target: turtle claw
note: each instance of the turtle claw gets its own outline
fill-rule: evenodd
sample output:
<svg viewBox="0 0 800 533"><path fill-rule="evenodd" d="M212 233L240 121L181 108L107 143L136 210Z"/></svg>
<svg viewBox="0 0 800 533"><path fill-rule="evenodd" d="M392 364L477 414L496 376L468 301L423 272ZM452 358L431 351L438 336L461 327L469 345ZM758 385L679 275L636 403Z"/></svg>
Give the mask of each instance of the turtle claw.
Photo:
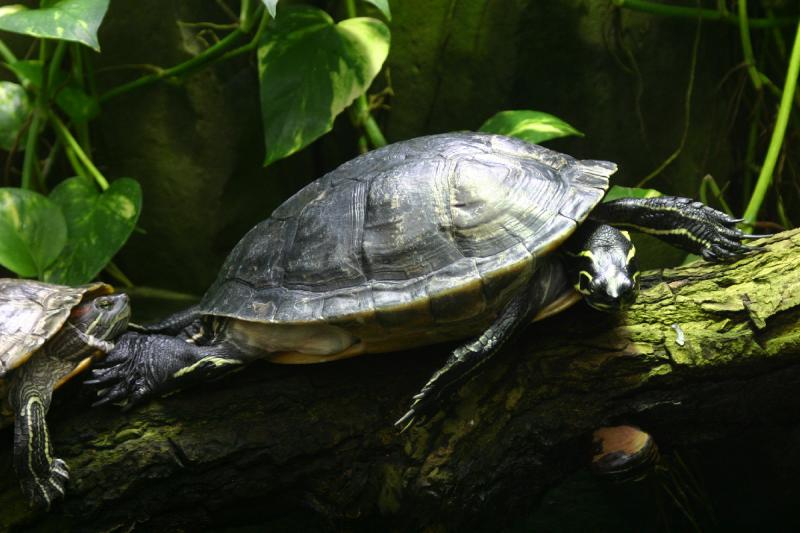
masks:
<svg viewBox="0 0 800 533"><path fill-rule="evenodd" d="M98 398L92 405L93 407L117 403L127 409L141 402L153 393L148 384L148 378L153 360L159 356L149 350L140 350L141 342L146 341L147 336L136 333L127 333L118 339L114 350L91 371L91 377L83 383L97 389Z"/></svg>
<svg viewBox="0 0 800 533"><path fill-rule="evenodd" d="M428 390L424 389L412 397L411 405L406 413L394 423L395 427L401 434L414 425L423 423L433 411L433 403Z"/></svg>
<svg viewBox="0 0 800 533"><path fill-rule="evenodd" d="M416 418L416 414L413 408L411 408L399 419L394 423L395 428L397 429L399 433L404 433L408 429L414 424Z"/></svg>

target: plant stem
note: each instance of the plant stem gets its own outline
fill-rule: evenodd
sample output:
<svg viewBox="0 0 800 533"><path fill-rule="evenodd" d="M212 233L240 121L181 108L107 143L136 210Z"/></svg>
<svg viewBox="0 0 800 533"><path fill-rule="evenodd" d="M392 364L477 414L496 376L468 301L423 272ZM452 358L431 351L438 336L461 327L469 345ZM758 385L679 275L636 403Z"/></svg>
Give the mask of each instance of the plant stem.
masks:
<svg viewBox="0 0 800 533"><path fill-rule="evenodd" d="M116 280L120 282L127 290L134 286L133 282L129 279L119 267L111 260L105 267L106 272Z"/></svg>
<svg viewBox="0 0 800 533"><path fill-rule="evenodd" d="M242 46L226 52L220 59L220 61L224 61L257 48L259 44L261 37L265 30L270 20L269 14L265 11L261 16L259 27L250 42Z"/></svg>
<svg viewBox="0 0 800 533"><path fill-rule="evenodd" d="M38 91L32 112L32 119L30 124L26 141L26 149L23 164L23 168L21 182L21 187L29 190L33 188L33 179L34 167L37 156L36 151L38 138L43 116L45 112L47 88L47 80L46 76L47 72L43 69L42 74L41 86ZM43 65L47 57L46 40L40 38L39 43L39 55Z"/></svg>
<svg viewBox="0 0 800 533"><path fill-rule="evenodd" d="M357 125L362 126L372 146L376 148L386 146L387 142L379 126L370 112L367 101L366 96L362 94L358 97L354 103L357 119Z"/></svg>
<svg viewBox="0 0 800 533"><path fill-rule="evenodd" d="M800 74L800 23L798 23L794 43L791 54L780 104L769 147L753 193L744 215L745 223L750 226L755 222L756 218L772 180L773 171L781 149L792 105L792 101L797 84L798 74Z"/></svg>
<svg viewBox="0 0 800 533"><path fill-rule="evenodd" d="M218 42L201 53L187 61L180 64L153 74L147 75L113 88L100 96L99 102L103 103L113 98L129 92L155 83L166 78L181 76L200 68L222 56L242 38L247 34L241 29L236 29Z"/></svg>
<svg viewBox="0 0 800 533"><path fill-rule="evenodd" d="M719 203L725 213L729 215L734 214L724 197L721 190L711 174L708 174L702 178L700 189L700 200L705 204L709 205L708 198L707 189L710 189L715 198Z"/></svg>
<svg viewBox="0 0 800 533"><path fill-rule="evenodd" d="M56 131L66 146L68 150L72 150L85 168L98 184L104 192L109 186L108 182L105 178L88 157L79 144L56 114L51 112L49 116L52 123ZM79 169L74 169L79 173Z"/></svg>
<svg viewBox="0 0 800 533"><path fill-rule="evenodd" d="M749 28L749 20L747 14L747 0L738 0L739 25L742 48L749 76L756 90L760 91L762 87L762 83L760 74L756 67L756 63L753 51Z"/></svg>
<svg viewBox="0 0 800 533"><path fill-rule="evenodd" d="M754 104L754 108L751 114L753 117L748 133L743 174L743 197L746 198L750 196L752 192L752 185L755 166L755 158L758 136L759 120L758 122L759 113L763 100L763 95L759 94Z"/></svg>
<svg viewBox="0 0 800 533"><path fill-rule="evenodd" d="M247 32L252 24L250 17L250 4L251 4L250 0L241 0L241 5L240 9L239 22L243 31Z"/></svg>
<svg viewBox="0 0 800 533"><path fill-rule="evenodd" d="M81 45L75 43L70 47L72 76L76 83L89 94L91 93L86 89L84 73L84 63ZM80 121L75 121L74 124L79 141L83 150L87 153L92 153L89 129L87 121L82 120Z"/></svg>
<svg viewBox="0 0 800 533"><path fill-rule="evenodd" d="M0 40L0 55L6 63L13 63L17 61L16 57L10 49Z"/></svg>
<svg viewBox="0 0 800 533"><path fill-rule="evenodd" d="M676 6L644 0L613 0L613 4L617 7L659 15L686 18L700 18L715 21L721 21L733 24L740 25L739 17L728 12L714 9L688 7L682 6ZM749 26L755 28L767 28L797 23L799 19L790 17L777 17L775 18L761 18L749 20Z"/></svg>
<svg viewBox="0 0 800 533"><path fill-rule="evenodd" d="M376 148L386 146L387 142L380 128L369 110L366 94L361 94L356 99L354 103L356 122L356 126L362 126L372 146ZM348 18L357 17L357 12L355 0L345 0L345 7Z"/></svg>
<svg viewBox="0 0 800 533"><path fill-rule="evenodd" d="M677 147L659 166L643 178L637 183L636 187L641 188L651 180L657 176L675 160L679 156L683 149L688 136L691 120L691 102L696 73L697 60L701 31L701 21L698 19L693 45L689 77L685 94L684 109L684 126L681 138Z"/></svg>
<svg viewBox="0 0 800 533"><path fill-rule="evenodd" d="M47 76L48 86L48 90L46 95L48 99L50 98L49 89L52 84L51 82L56 79L56 74L60 68L66 49L66 41L58 41L53 55L50 59Z"/></svg>
<svg viewBox="0 0 800 533"><path fill-rule="evenodd" d="M131 296L139 298L149 298L166 300L190 302L196 302L201 298L196 295L152 287L142 286L125 287L125 292Z"/></svg>

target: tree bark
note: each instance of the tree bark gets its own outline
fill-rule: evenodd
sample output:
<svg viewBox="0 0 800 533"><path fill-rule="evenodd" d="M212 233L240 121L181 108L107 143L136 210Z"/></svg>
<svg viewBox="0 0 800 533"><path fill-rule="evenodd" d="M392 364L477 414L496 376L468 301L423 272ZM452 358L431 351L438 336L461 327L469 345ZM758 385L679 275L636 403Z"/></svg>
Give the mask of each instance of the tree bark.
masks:
<svg viewBox="0 0 800 533"><path fill-rule="evenodd" d="M90 394L78 385L70 387L49 417L57 455L67 460L72 472L66 500L48 514L27 510L10 467L11 433L0 453L5 474L0 484L0 528L25 527L82 530L186 530L257 525L271 530L372 529L412 530L427 527L496 526L525 514L548 486L588 463L591 431L598 426L625 422L647 428L661 448L734 435L753 420L768 418L796 422L800 399L793 393L800 381L800 230L766 239L767 251L730 264L714 265L702 262L643 275L640 299L626 314L606 315L581 305L528 328L521 340L504 350L425 424L398 435L392 424L406 409L412 396L447 357L451 346L435 346L413 352L363 357L325 365L293 366L254 364L237 375L124 412L111 408L88 409Z"/></svg>

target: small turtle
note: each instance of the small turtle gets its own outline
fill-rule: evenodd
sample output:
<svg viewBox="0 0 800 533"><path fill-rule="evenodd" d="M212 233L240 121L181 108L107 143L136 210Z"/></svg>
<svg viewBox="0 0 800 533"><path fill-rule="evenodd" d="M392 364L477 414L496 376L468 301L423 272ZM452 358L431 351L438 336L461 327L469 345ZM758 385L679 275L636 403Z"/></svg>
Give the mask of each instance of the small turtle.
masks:
<svg viewBox="0 0 800 533"><path fill-rule="evenodd" d="M498 135L464 132L430 136L399 142L355 158L302 189L244 236L228 257L218 277L197 306L140 332L127 332L93 376L102 403L121 401L132 403L200 378L214 376L258 357L278 363L318 363L367 353L397 351L440 342L468 338L415 397L410 409L396 424L403 427L432 410L443 393L459 384L528 323L564 309L583 295L593 307L618 310L633 301L638 285L635 250L627 234L608 224L644 231L713 261L734 258L755 250L739 243L746 236L734 227L738 221L697 201L674 197L615 200L600 204L617 165L606 161L580 160L521 140Z"/></svg>
<svg viewBox="0 0 800 533"><path fill-rule="evenodd" d="M127 295L111 293L113 288L101 282L85 285L76 288L20 279L0 279L0 394L5 401L0 409L2 425L14 424L14 467L20 479L21 487L32 506L49 508L52 502L64 495L64 486L68 479L68 468L64 461L54 456L45 419L51 400L52 392L71 378L87 368L98 352L107 353L113 346L110 341L127 328L130 311Z"/></svg>

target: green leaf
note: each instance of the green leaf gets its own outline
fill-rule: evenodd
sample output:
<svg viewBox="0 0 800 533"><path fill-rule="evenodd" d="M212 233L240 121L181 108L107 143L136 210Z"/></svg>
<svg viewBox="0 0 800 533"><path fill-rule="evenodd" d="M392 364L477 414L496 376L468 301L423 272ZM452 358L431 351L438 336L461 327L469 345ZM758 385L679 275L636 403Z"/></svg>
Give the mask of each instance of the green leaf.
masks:
<svg viewBox="0 0 800 533"><path fill-rule="evenodd" d="M526 110L511 110L499 112L489 119L480 127L480 131L484 132L501 134L518 138L536 144L549 140L573 135L584 136L584 134L566 122L550 114L538 111Z"/></svg>
<svg viewBox="0 0 800 533"><path fill-rule="evenodd" d="M37 88L41 86L43 68L41 60L20 60L6 65L21 81L27 88L33 87Z"/></svg>
<svg viewBox="0 0 800 533"><path fill-rule="evenodd" d="M648 198L662 196L661 192L654 189L650 189L620 186L614 185L609 190L605 196L603 202L614 200L621 198Z"/></svg>
<svg viewBox="0 0 800 533"><path fill-rule="evenodd" d="M0 30L4 30L36 37L48 38L82 43L99 52L100 47L97 38L97 30L104 17L109 5L109 0L51 0L43 3L42 7L37 9L29 9L18 5L10 6L0 9Z"/></svg>
<svg viewBox="0 0 800 533"><path fill-rule="evenodd" d="M73 84L69 84L56 92L55 98L56 104L73 120L79 122L83 122L93 119L100 111L100 106L97 99L89 95L82 89L78 86Z"/></svg>
<svg viewBox="0 0 800 533"><path fill-rule="evenodd" d="M141 188L135 180L128 178L114 180L106 191L100 193L93 183L84 178L74 177L64 181L51 191L50 197L64 212L68 229L68 242L62 253L45 273L45 281L73 285L89 282L101 271L127 240L133 230L141 210Z"/></svg>
<svg viewBox="0 0 800 533"><path fill-rule="evenodd" d="M22 277L41 277L46 267L52 263L63 249L67 239L67 232L65 219L59 207L46 197L36 192L14 188L0 188L0 264Z"/></svg>
<svg viewBox="0 0 800 533"><path fill-rule="evenodd" d="M262 118L265 132L266 152L265 165L296 152L331 130L335 117L345 109L360 95L364 94L380 70L388 54L390 38L389 28L382 22L371 18L351 18L336 24L327 13L317 8L299 7L284 10L279 18L271 21L271 28L265 31L258 51Z"/></svg>
<svg viewBox="0 0 800 533"><path fill-rule="evenodd" d="M279 0L262 0L271 17L274 18L276 17L276 10L277 4Z"/></svg>
<svg viewBox="0 0 800 533"><path fill-rule="evenodd" d="M0 149L9 150L16 145L18 150L24 149L24 143L18 141L19 136L22 129L31 110L30 102L27 93L21 85L15 83L4 81L0 81Z"/></svg>
<svg viewBox="0 0 800 533"><path fill-rule="evenodd" d="M391 21L391 13L389 4L389 0L364 0L378 8L381 12L386 18L387 20Z"/></svg>
<svg viewBox="0 0 800 533"><path fill-rule="evenodd" d="M81 87L69 80L63 71L57 71L54 80L50 80L49 85L57 91L54 96L55 101L59 108L63 111L73 120L80 122L87 121L99 114L100 108L98 100L86 93ZM23 60L7 65L28 88L39 89L42 79L42 62L37 60Z"/></svg>

